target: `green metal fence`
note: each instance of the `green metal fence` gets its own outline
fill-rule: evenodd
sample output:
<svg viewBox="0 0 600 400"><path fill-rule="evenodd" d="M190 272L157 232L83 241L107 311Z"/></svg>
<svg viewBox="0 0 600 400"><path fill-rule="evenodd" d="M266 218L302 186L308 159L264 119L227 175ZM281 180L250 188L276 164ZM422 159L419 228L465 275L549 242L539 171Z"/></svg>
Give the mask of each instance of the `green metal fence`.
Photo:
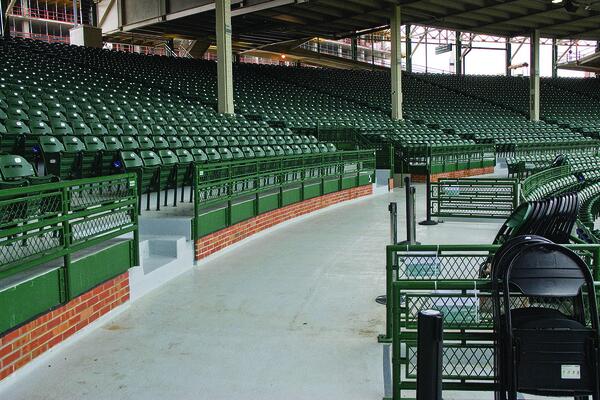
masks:
<svg viewBox="0 0 600 400"><path fill-rule="evenodd" d="M0 190L0 307L18 304L12 312L0 312L0 333L44 310L65 302L109 278L113 277L139 262L138 241L137 189L135 175L127 174ZM111 246L116 254L122 255L124 259L114 258L80 261L79 256L83 253L98 250L103 246ZM114 239L125 235L126 239L118 242Z"/></svg>
<svg viewBox="0 0 600 400"><path fill-rule="evenodd" d="M416 387L417 360L417 318L419 310L432 309L444 312L443 390L474 391L494 391L494 338L489 276L492 257L500 246L490 245L425 245L395 246L386 247L387 295L386 333L380 337L380 342L392 342L392 391L394 400L413 398ZM600 245L576 245L566 246L579 254L590 266L596 280L600 280Z"/></svg>
<svg viewBox="0 0 600 400"><path fill-rule="evenodd" d="M453 217L498 218L507 218L519 204L519 182L515 179L469 178L452 179L444 178L430 184L429 189L431 193L429 206L431 210L431 215L438 218Z"/></svg>
<svg viewBox="0 0 600 400"><path fill-rule="evenodd" d="M494 146L487 144L438 145L420 144L402 144L401 139L397 143L401 149L403 162L401 165L403 170L411 173L425 175L428 171L432 174L437 174L463 170L493 167L496 163L496 156ZM395 137L390 137L390 140L394 141Z"/></svg>
<svg viewBox="0 0 600 400"><path fill-rule="evenodd" d="M251 161L241 161L226 163L197 165L195 177L195 212L192 224L192 236L196 239L266 212L301 201L342 190L373 183L375 168L375 151L365 150L258 159Z"/></svg>
<svg viewBox="0 0 600 400"><path fill-rule="evenodd" d="M558 167L550 168L537 173L529 177L522 182L521 189L521 193L524 199L528 199L531 197L532 193L539 189L540 187L545 185L552 181L560 178L567 175L571 173L571 167L568 165L564 165Z"/></svg>

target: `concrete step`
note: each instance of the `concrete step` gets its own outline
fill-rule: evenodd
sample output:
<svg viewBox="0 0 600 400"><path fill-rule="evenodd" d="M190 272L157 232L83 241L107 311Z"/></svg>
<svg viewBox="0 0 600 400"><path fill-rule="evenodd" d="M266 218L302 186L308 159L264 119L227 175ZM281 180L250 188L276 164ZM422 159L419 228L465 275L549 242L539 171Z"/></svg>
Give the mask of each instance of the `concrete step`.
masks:
<svg viewBox="0 0 600 400"><path fill-rule="evenodd" d="M143 235L140 239L140 266L130 269L130 278L131 298L134 300L144 295L184 272L194 267L194 253L193 242L189 241L183 236L159 236Z"/></svg>

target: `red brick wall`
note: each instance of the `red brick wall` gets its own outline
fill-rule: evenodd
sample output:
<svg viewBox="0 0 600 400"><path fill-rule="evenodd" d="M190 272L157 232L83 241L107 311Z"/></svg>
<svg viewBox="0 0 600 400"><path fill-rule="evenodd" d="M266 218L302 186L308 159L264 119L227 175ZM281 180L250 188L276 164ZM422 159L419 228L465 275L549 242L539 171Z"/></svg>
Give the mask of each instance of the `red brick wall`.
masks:
<svg viewBox="0 0 600 400"><path fill-rule="evenodd" d="M490 167L462 170L443 173L431 175L431 182L437 182L441 178L461 178L480 175L489 174L493 173L495 168L491 165ZM412 182L426 182L426 175L412 175L411 178Z"/></svg>
<svg viewBox="0 0 600 400"><path fill-rule="evenodd" d="M288 220L329 206L341 202L372 194L372 184L358 187L332 193L300 202L268 212L198 239L195 244L195 256L198 261L250 236L261 231Z"/></svg>
<svg viewBox="0 0 600 400"><path fill-rule="evenodd" d="M54 310L45 314L30 322L0 337L0 381L43 353L62 342L100 317L129 300L129 276L127 272L117 277L104 283Z"/></svg>

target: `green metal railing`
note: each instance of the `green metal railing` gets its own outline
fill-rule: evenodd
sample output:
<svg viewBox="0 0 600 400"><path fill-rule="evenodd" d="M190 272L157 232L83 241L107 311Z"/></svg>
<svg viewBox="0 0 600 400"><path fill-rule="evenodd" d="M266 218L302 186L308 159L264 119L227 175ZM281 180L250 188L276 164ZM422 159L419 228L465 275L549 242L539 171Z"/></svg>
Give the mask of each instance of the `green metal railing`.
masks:
<svg viewBox="0 0 600 400"><path fill-rule="evenodd" d="M567 175L571 173L571 167L568 165L564 165L558 167L550 168L537 173L529 177L522 183L521 188L521 193L524 199L528 199L532 193L540 187L552 181L560 178Z"/></svg>
<svg viewBox="0 0 600 400"><path fill-rule="evenodd" d="M453 217L498 218L507 218L519 204L519 181L515 179L469 178L452 179L444 178L430 184L429 190L431 191L430 202L431 215L438 218Z"/></svg>
<svg viewBox="0 0 600 400"><path fill-rule="evenodd" d="M403 168L407 168L408 172L419 174L427 174L428 170L430 174L436 174L470 169L485 168L494 166L496 162L496 157L494 145L482 144L445 145L413 144L400 144L402 155L404 161Z"/></svg>
<svg viewBox="0 0 600 400"><path fill-rule="evenodd" d="M392 342L392 383L394 400L413 398L416 387L417 360L417 315L420 310L432 309L444 312L443 390L474 391L494 391L494 348L493 315L490 296L491 283L489 277L492 257L501 246L493 245L391 245L386 247L386 293L387 297L386 322L386 333L380 336L380 342ZM600 245L575 244L566 246L578 254L588 263L596 281L600 281Z"/></svg>
<svg viewBox="0 0 600 400"><path fill-rule="evenodd" d="M37 185L10 189L0 190L0 310L0 334L39 314L68 301L97 285L125 271L133 265L139 265L139 248L136 177L132 174L110 176Z"/></svg>
<svg viewBox="0 0 600 400"><path fill-rule="evenodd" d="M342 190L373 183L375 168L375 151L365 150L258 159L251 161L239 161L227 163L197 165L196 169L194 189L195 193L194 207L195 211L192 223L192 236L196 239L266 212L301 201Z"/></svg>

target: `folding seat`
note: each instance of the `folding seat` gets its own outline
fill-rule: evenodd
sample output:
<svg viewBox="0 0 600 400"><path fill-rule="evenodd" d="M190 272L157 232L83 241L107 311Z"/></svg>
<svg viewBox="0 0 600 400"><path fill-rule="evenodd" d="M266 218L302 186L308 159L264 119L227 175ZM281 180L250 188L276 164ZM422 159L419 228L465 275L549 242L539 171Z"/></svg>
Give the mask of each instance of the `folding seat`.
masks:
<svg viewBox="0 0 600 400"><path fill-rule="evenodd" d="M50 122L50 126L52 130L54 136L63 136L72 135L74 134L73 130L70 125L69 126L66 122L56 119L51 119Z"/></svg>
<svg viewBox="0 0 600 400"><path fill-rule="evenodd" d="M81 177L91 177L107 175L111 174L112 170L112 160L107 153L105 143L97 137L93 136L84 136L83 141L85 148L83 154L81 170L82 170Z"/></svg>
<svg viewBox="0 0 600 400"><path fill-rule="evenodd" d="M241 148L237 147L238 146L234 146L229 148L233 156L233 159L236 160L241 160L245 158L244 153Z"/></svg>
<svg viewBox="0 0 600 400"><path fill-rule="evenodd" d="M216 139L218 148L219 147L226 147L230 146L230 144L228 140L225 136L217 136Z"/></svg>
<svg viewBox="0 0 600 400"><path fill-rule="evenodd" d="M195 136L191 138L193 140L195 149L196 148L203 148L207 147L206 141L205 141L204 137L200 136Z"/></svg>
<svg viewBox="0 0 600 400"><path fill-rule="evenodd" d="M274 156L280 157L285 155L285 153L283 149L280 145L273 145L271 147L274 153Z"/></svg>
<svg viewBox="0 0 600 400"><path fill-rule="evenodd" d="M159 136L154 136L153 135L152 140L154 143L154 150L156 150L156 151L169 149L169 143L165 137Z"/></svg>
<svg viewBox="0 0 600 400"><path fill-rule="evenodd" d="M125 123L127 124L121 124L120 126L122 131L121 135L130 136L136 136L140 135L139 131L138 130L135 126L130 123Z"/></svg>
<svg viewBox="0 0 600 400"><path fill-rule="evenodd" d="M185 149L190 149L194 147L195 146L194 142L192 138L188 136L180 136L179 139L181 143L181 147Z"/></svg>
<svg viewBox="0 0 600 400"><path fill-rule="evenodd" d="M205 163L209 161L208 157L206 153L203 149L199 148L193 148L189 150L192 155L196 164L201 164Z"/></svg>
<svg viewBox="0 0 600 400"><path fill-rule="evenodd" d="M46 172L59 177L61 179L75 179L80 177L81 173L81 168L82 154L85 149L84 144L76 138L76 142L69 143L69 150L67 150L62 142L58 138L51 136L43 136L39 138Z"/></svg>
<svg viewBox="0 0 600 400"><path fill-rule="evenodd" d="M165 135L170 136L176 136L178 135L178 131L176 127L172 125L166 125L161 127L164 129Z"/></svg>
<svg viewBox="0 0 600 400"><path fill-rule="evenodd" d="M140 149L140 144L136 138L132 136L124 136L120 138L119 139L122 144L124 152L125 151L136 151ZM154 145L153 146L153 142L149 147L149 149L152 149Z"/></svg>
<svg viewBox="0 0 600 400"><path fill-rule="evenodd" d="M58 181L57 177L50 175L39 177L31 164L20 156L16 155L0 155L0 189L5 189L54 182ZM8 218L5 214L3 220L16 220L23 218L25 213L27 213L27 209L20 209ZM35 211L43 213L48 204L42 201L40 205L41 209ZM26 241L21 243L25 245Z"/></svg>
<svg viewBox="0 0 600 400"><path fill-rule="evenodd" d="M221 156L219 151L215 148L207 148L205 149L204 150L206 155L209 162L214 162L221 161Z"/></svg>
<svg viewBox="0 0 600 400"><path fill-rule="evenodd" d="M6 120L17 120L26 122L29 121L29 117L27 112L20 108L13 107L9 107L6 111Z"/></svg>
<svg viewBox="0 0 600 400"><path fill-rule="evenodd" d="M3 153L23 155L26 137L31 134L30 128L26 125L24 121L10 119L5 122L3 128L7 131L2 136L0 143L0 149Z"/></svg>
<svg viewBox="0 0 600 400"><path fill-rule="evenodd" d="M155 146L154 142L152 138L147 136L139 136L137 137L137 141L139 144L139 149L142 150L154 150Z"/></svg>
<svg viewBox="0 0 600 400"><path fill-rule="evenodd" d="M317 145L320 153L326 153L330 151L325 143L318 143Z"/></svg>
<svg viewBox="0 0 600 400"><path fill-rule="evenodd" d="M263 152L264 150L265 157L272 157L276 156L276 154L274 150L271 146L262 146Z"/></svg>
<svg viewBox="0 0 600 400"><path fill-rule="evenodd" d="M136 173L138 182L139 204L138 206L141 211L141 199L143 194L147 195L146 210L150 210L150 197L152 192L156 192L156 209L160 211L160 191L161 169L162 162L159 156L152 151L144 150L139 155L132 151L121 151L121 164L122 172L132 172Z"/></svg>
<svg viewBox="0 0 600 400"><path fill-rule="evenodd" d="M290 145L290 147L292 150L294 155L300 155L304 154L302 149L299 145L295 144Z"/></svg>
<svg viewBox="0 0 600 400"><path fill-rule="evenodd" d="M217 147L218 145L218 143L214 136L207 136L203 138L205 139L206 147Z"/></svg>
<svg viewBox="0 0 600 400"><path fill-rule="evenodd" d="M178 159L177 180L181 186L181 197L180 201L183 202L184 200L185 186L192 186L194 177L195 169L195 159L191 152L186 149L177 149L175 153ZM192 202L193 190L194 189L190 189L190 202Z"/></svg>
<svg viewBox="0 0 600 400"><path fill-rule="evenodd" d="M182 148L182 143L180 139L178 137L174 136L170 136L166 138L166 140L168 144L169 149L174 150Z"/></svg>
<svg viewBox="0 0 600 400"><path fill-rule="evenodd" d="M229 149L230 148L224 147L219 147L218 150L219 153L222 161L229 161L233 160L233 155Z"/></svg>
<svg viewBox="0 0 600 400"><path fill-rule="evenodd" d="M160 189L165 191L164 201L163 205L166 206L168 201L168 194L170 189L174 189L174 197L173 206L177 205L178 175L179 160L176 155L172 150L167 149L165 150L159 150L158 153L161 160Z"/></svg>

